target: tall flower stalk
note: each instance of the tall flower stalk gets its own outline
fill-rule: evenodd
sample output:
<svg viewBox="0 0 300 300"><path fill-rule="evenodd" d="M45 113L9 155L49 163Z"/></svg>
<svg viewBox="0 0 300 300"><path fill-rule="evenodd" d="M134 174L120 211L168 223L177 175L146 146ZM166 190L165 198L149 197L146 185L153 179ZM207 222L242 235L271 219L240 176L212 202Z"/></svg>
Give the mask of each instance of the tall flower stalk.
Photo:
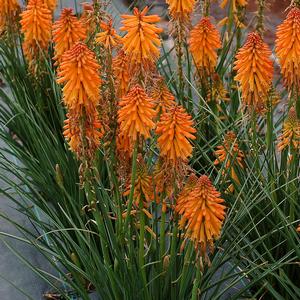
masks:
<svg viewBox="0 0 300 300"><path fill-rule="evenodd" d="M184 95L185 83L183 65L183 48L186 41L186 31L190 23L190 16L194 9L195 4L195 0L182 0L178 1L174 0L169 0L167 1L170 17L171 15L171 20L173 27L172 31L175 37L175 45L177 60L177 68L179 87L179 93L180 101L182 105L186 106L184 99Z"/></svg>

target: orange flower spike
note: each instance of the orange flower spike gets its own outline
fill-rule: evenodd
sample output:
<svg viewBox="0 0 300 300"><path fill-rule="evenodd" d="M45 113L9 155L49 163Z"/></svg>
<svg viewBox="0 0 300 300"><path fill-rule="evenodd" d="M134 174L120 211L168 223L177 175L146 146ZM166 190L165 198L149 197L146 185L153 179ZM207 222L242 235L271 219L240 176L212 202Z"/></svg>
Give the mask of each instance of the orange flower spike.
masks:
<svg viewBox="0 0 300 300"><path fill-rule="evenodd" d="M127 93L129 84L129 61L127 56L123 50L121 50L116 56L113 60L113 70L116 81L116 88L118 92L118 96L121 97L125 95Z"/></svg>
<svg viewBox="0 0 300 300"><path fill-rule="evenodd" d="M193 128L193 124L192 117L188 114L182 106L178 105L171 108L166 112L162 114L159 122L157 125L156 133L159 135L158 140L158 144L160 151L161 156L166 156L168 160L176 161L179 159L185 160L192 155L193 148L191 144L188 139L196 139L195 134L197 129Z"/></svg>
<svg viewBox="0 0 300 300"><path fill-rule="evenodd" d="M120 133L124 135L130 137L131 141L136 141L139 134L146 138L150 138L150 130L154 128L155 124L153 120L156 115L154 108L153 99L147 96L144 89L141 86L137 85L130 90L127 95L122 98L119 104L120 108L118 112L118 121L120 125Z"/></svg>
<svg viewBox="0 0 300 300"><path fill-rule="evenodd" d="M295 7L290 10L285 20L282 24L278 26L276 34L276 45L275 50L281 66L281 72L284 78L286 86L290 89L295 86L299 92L300 90L300 29L300 8Z"/></svg>
<svg viewBox="0 0 300 300"><path fill-rule="evenodd" d="M42 0L30 0L26 8L26 10L21 13L21 20L20 22L21 26L21 30L24 35L24 41L23 45L25 54L28 59L31 60L39 50L39 48L46 50L50 41L51 33L52 17L51 12L43 2Z"/></svg>
<svg viewBox="0 0 300 300"><path fill-rule="evenodd" d="M169 6L169 12L172 18L175 19L181 19L183 20L188 18L189 16L193 11L196 1L194 0L166 0L166 2Z"/></svg>
<svg viewBox="0 0 300 300"><path fill-rule="evenodd" d="M116 47L122 43L122 38L118 35L116 30L113 27L112 20L111 20L107 23L102 22L100 25L100 27L103 31L97 34L95 39L96 43L101 44L107 49L111 50L112 49Z"/></svg>
<svg viewBox="0 0 300 300"><path fill-rule="evenodd" d="M133 15L121 15L122 19L122 24L125 25L119 29L122 31L128 31L123 38L123 49L126 54L134 61L140 64L147 60L151 62L155 62L159 55L159 48L158 48L161 44L158 34L164 31L153 24L160 21L160 19L157 15L145 16L148 11L148 7L145 7L141 12L136 7L133 11Z"/></svg>
<svg viewBox="0 0 300 300"><path fill-rule="evenodd" d="M65 104L68 108L80 113L83 107L84 107L87 113L93 112L95 107L98 105L100 97L99 90L101 84L100 73L100 67L93 52L82 42L77 42L72 48L63 54L57 81L60 84L64 84L63 91L63 99Z"/></svg>
<svg viewBox="0 0 300 300"><path fill-rule="evenodd" d="M267 99L268 93L271 87L273 74L273 64L270 58L272 53L266 43L264 43L259 33L254 32L249 34L245 44L239 51L236 56L236 60L234 69L237 73L235 80L240 83L244 104L253 108L259 112L265 107L266 101L261 99Z"/></svg>
<svg viewBox="0 0 300 300"><path fill-rule="evenodd" d="M300 121L297 117L296 111L294 107L292 107L289 112L287 119L284 123L282 133L279 137L278 140L279 141L278 146L278 150L281 151L290 146L291 146L295 149L299 149L300 151Z"/></svg>
<svg viewBox="0 0 300 300"><path fill-rule="evenodd" d="M185 197L179 197L176 203L175 210L182 218L179 224L180 228L186 230L185 236L190 238L194 242L197 249L200 247L200 251L205 255L208 246L213 249L213 241L219 238L221 232L222 224L225 218L225 208L224 201L220 196L220 192L217 191L207 176L202 175L199 179L194 189Z"/></svg>
<svg viewBox="0 0 300 300"><path fill-rule="evenodd" d="M73 46L76 42L86 40L86 31L82 24L73 13L73 9L69 8L64 8L61 13L60 17L53 25L53 40L55 44L54 48L55 54L54 60L58 62L60 61L63 54Z"/></svg>
<svg viewBox="0 0 300 300"><path fill-rule="evenodd" d="M213 73L217 63L217 51L221 46L221 42L220 35L218 31L214 25L213 25L208 17L206 17L201 19L199 23L191 30L190 37L189 46L197 67L198 68L206 70L209 75Z"/></svg>

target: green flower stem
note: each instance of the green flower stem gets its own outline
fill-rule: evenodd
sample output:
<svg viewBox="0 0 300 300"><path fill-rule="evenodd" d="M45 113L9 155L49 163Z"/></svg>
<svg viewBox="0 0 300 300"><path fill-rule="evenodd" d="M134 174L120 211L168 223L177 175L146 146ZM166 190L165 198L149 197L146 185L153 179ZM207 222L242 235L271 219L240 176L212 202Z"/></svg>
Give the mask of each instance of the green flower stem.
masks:
<svg viewBox="0 0 300 300"><path fill-rule="evenodd" d="M275 155L274 151L273 136L273 111L272 106L268 108L267 117L267 128L266 137L267 153L267 157L269 157L270 165L268 169L268 174L271 190L271 196L275 202L277 199L275 191L276 190L275 177L275 163L273 159L272 158L273 155Z"/></svg>
<svg viewBox="0 0 300 300"><path fill-rule="evenodd" d="M177 32L176 45L177 63L178 71L179 91L179 95L180 99L179 100L182 105L186 108L186 103L184 103L184 87L185 89L183 70L183 30L182 25L179 20L177 23L176 21L176 28Z"/></svg>
<svg viewBox="0 0 300 300"><path fill-rule="evenodd" d="M163 270L163 261L165 253L165 229L166 217L166 213L164 209L163 210L164 202L162 205L161 217L160 228L160 244L159 251L160 255L161 267Z"/></svg>
<svg viewBox="0 0 300 300"><path fill-rule="evenodd" d="M138 144L138 138L135 144L132 160L131 182L131 186L130 191L128 204L127 208L127 212L123 229L125 234L127 232L127 228L129 224L132 206L133 204L134 191L135 187L136 174L137 162Z"/></svg>
<svg viewBox="0 0 300 300"><path fill-rule="evenodd" d="M190 262L192 254L193 247L193 243L190 242L187 246L187 250L185 254L183 267L182 270L180 284L179 299L183 299L184 297L185 290L187 286L188 283L187 274L190 267Z"/></svg>
<svg viewBox="0 0 300 300"><path fill-rule="evenodd" d="M198 298L198 289L200 281L201 273L200 269L197 266L196 271L196 277L193 284L192 294L192 298L190 299L194 300L197 300Z"/></svg>
<svg viewBox="0 0 300 300"><path fill-rule="evenodd" d="M166 298L169 286L168 283L169 277L171 277L171 281L174 281L176 276L176 259L177 255L176 248L178 239L177 238L178 230L178 226L177 222L173 222L172 237L170 252L170 260L168 269L171 270L168 272L168 276L166 279L166 283L164 287L164 295ZM177 293L177 289L174 287L172 287L171 292L171 298L174 299L176 298ZM174 271L173 269L174 267Z"/></svg>
<svg viewBox="0 0 300 300"><path fill-rule="evenodd" d="M140 212L139 214L140 220L140 224L139 245L138 260L139 266L141 273L144 285L146 297L146 299L150 299L150 298L147 286L147 282L146 273L144 267L145 263L144 256L144 250L145 230L145 215L143 211L143 202L141 198L139 205Z"/></svg>

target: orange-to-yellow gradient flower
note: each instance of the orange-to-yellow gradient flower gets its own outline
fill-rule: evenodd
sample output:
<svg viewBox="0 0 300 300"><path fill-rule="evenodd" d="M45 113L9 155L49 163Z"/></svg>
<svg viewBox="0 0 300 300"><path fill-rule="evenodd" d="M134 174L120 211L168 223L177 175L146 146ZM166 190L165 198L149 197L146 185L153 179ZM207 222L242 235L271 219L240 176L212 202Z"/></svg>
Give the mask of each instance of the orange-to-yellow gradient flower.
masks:
<svg viewBox="0 0 300 300"><path fill-rule="evenodd" d="M210 18L206 17L201 19L199 23L191 30L190 36L189 47L194 59L196 67L198 68L200 72L203 71L204 75L210 75L213 73L217 63L217 51L221 46L220 34L219 33L215 26L211 23Z"/></svg>
<svg viewBox="0 0 300 300"><path fill-rule="evenodd" d="M118 35L116 30L113 27L113 23L111 19L108 23L102 22L101 21L100 27L102 30L101 32L97 34L95 40L98 44L102 44L106 49L111 50L116 47L122 44L122 38Z"/></svg>
<svg viewBox="0 0 300 300"><path fill-rule="evenodd" d="M159 55L159 47L161 43L158 34L162 32L162 29L158 28L154 23L160 22L160 18L156 15L145 16L148 11L148 7L145 7L141 12L136 7L133 11L133 15L122 15L122 24L125 25L119 29L122 31L128 31L123 38L123 50L130 58L134 62L139 64L143 64L148 62L152 63L155 62Z"/></svg>
<svg viewBox="0 0 300 300"><path fill-rule="evenodd" d="M196 139L194 133L196 133L196 129L193 127L193 123L192 118L185 110L182 106L178 105L171 108L169 110L162 114L159 122L157 125L156 133L159 135L158 140L158 144L160 151L161 156L166 157L166 158L175 162L179 159L185 160L192 155L193 147L188 139Z"/></svg>
<svg viewBox="0 0 300 300"><path fill-rule="evenodd" d="M169 109L176 104L175 99L175 98L166 85L163 78L158 78L154 84L153 90L151 92L151 97L153 98L156 108L157 115L158 115L165 112Z"/></svg>
<svg viewBox="0 0 300 300"><path fill-rule="evenodd" d="M83 107L87 113L94 112L94 108L98 105L100 96L99 91L101 83L100 74L100 67L93 52L82 42L77 42L72 48L63 54L58 74L57 82L60 84L64 84L63 91L63 100L68 109L81 113Z"/></svg>
<svg viewBox="0 0 300 300"><path fill-rule="evenodd" d="M26 57L30 62L35 59L40 50L46 50L48 46L51 37L52 17L51 12L43 2L42 0L30 0L27 6L25 11L21 15L21 29L24 34L23 50Z"/></svg>
<svg viewBox="0 0 300 300"><path fill-rule="evenodd" d="M76 153L77 157L80 158L84 157L90 159L94 157L95 151L99 148L100 144L100 140L104 133L102 125L99 119L97 110L95 109L93 113L85 114L84 118L75 111L70 110L65 121L64 131L63 133L70 146L70 150Z"/></svg>
<svg viewBox="0 0 300 300"><path fill-rule="evenodd" d="M148 97L144 89L140 86L136 85L129 91L127 95L123 97L119 103L120 109L118 112L118 120L120 128L120 133L124 135L129 137L133 141L137 140L138 135L144 136L144 138L150 138L150 130L153 129L155 124L153 120L156 115L154 108L153 99Z"/></svg>
<svg viewBox="0 0 300 300"><path fill-rule="evenodd" d="M166 0L166 2L169 6L169 12L172 18L174 19L178 19L182 21L185 21L190 15L193 11L195 4L196 1L194 0Z"/></svg>
<svg viewBox="0 0 300 300"><path fill-rule="evenodd" d="M222 226L225 216L225 206L223 205L224 201L207 176L202 175L197 182L196 186L190 191L189 185L187 188L187 194L183 191L179 196L176 202L175 210L182 217L179 223L180 228L186 230L185 235L191 239L195 243L195 247L201 251L201 253L205 255L207 251L213 249L213 243L215 239L219 238Z"/></svg>
<svg viewBox="0 0 300 300"><path fill-rule="evenodd" d="M283 125L283 129L281 134L278 139L278 150L281 151L289 147L300 150L300 120L298 119L296 111L294 107L292 107L289 112L288 116Z"/></svg>
<svg viewBox="0 0 300 300"><path fill-rule="evenodd" d="M281 67L281 72L284 78L286 86L290 89L293 87L299 91L300 91L300 26L300 8L294 7L288 14L284 22L280 25L278 27L276 34L276 55L278 56Z"/></svg>
<svg viewBox="0 0 300 300"><path fill-rule="evenodd" d="M17 0L0 0L0 33L13 26L16 21L16 18L20 10L20 6Z"/></svg>
<svg viewBox="0 0 300 300"><path fill-rule="evenodd" d="M264 43L259 33L254 32L249 34L245 44L239 51L236 57L235 67L234 68L237 72L235 80L239 82L241 87L243 101L245 105L259 112L263 111L269 91L271 87L273 74L273 64L270 58L272 53L266 43Z"/></svg>
<svg viewBox="0 0 300 300"><path fill-rule="evenodd" d="M229 1L230 5L231 3L231 8L235 14L237 11L238 7L245 7L247 4L247 0L223 0L220 4L220 6L223 10Z"/></svg>
<svg viewBox="0 0 300 300"><path fill-rule="evenodd" d="M137 165L136 176L134 192L134 203L138 208L141 201L142 201L144 207L148 207L150 202L153 201L154 197L153 188L152 177L149 173L147 169L147 167L141 155L139 155L137 159ZM130 193L131 185L129 184L128 183L126 191L124 193L125 196L128 196Z"/></svg>
<svg viewBox="0 0 300 300"><path fill-rule="evenodd" d="M123 97L128 91L130 78L129 73L129 62L128 57L123 50L120 50L116 56L113 60L113 71L115 79L115 85L118 97Z"/></svg>
<svg viewBox="0 0 300 300"><path fill-rule="evenodd" d="M81 22L77 18L77 17L73 15L73 10L70 8L64 8L61 12L61 16L53 25L53 36L55 56L54 59L58 64L61 59L63 54L73 46L76 42L80 41L84 41L86 38L86 31Z"/></svg>

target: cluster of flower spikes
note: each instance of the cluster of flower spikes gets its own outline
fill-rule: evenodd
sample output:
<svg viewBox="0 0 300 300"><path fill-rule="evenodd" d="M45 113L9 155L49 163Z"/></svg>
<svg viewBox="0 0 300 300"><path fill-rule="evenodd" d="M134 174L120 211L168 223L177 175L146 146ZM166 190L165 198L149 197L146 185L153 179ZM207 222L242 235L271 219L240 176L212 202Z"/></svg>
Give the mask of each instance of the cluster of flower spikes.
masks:
<svg viewBox="0 0 300 300"><path fill-rule="evenodd" d="M121 45L122 43L122 38L118 35L116 30L113 28L113 24L112 20L110 20L106 23L101 21L100 27L102 31L98 33L97 34L95 39L96 43L101 44L108 50L110 51L115 48Z"/></svg>
<svg viewBox="0 0 300 300"><path fill-rule="evenodd" d="M296 150L300 150L300 121L297 115L296 111L294 107L291 107L290 112L289 110L288 116L283 125L283 129L281 134L278 139L278 151L282 151L287 148L290 147L294 148Z"/></svg>
<svg viewBox="0 0 300 300"><path fill-rule="evenodd" d="M217 62L217 51L221 46L221 41L219 32L216 28L211 22L210 18L206 17L201 19L199 23L192 29L190 35L189 48L192 55L194 59L195 64L201 77L204 76L210 75L214 72Z"/></svg>
<svg viewBox="0 0 300 300"><path fill-rule="evenodd" d="M218 192L212 184L210 180L206 175L202 175L199 179L193 174L189 179L186 185L178 197L176 201L175 211L182 217L179 223L180 228L185 230L185 236L193 241L197 250L200 250L201 255L206 255L207 251L213 250L213 243L220 235L222 226L225 216L225 208L224 201L220 196L220 192Z"/></svg>
<svg viewBox="0 0 300 300"><path fill-rule="evenodd" d="M134 195L133 197L135 206L138 207L141 202L142 202L144 207L148 207L151 202L152 202L154 198L153 187L153 183L152 176L150 175L146 165L141 154L139 154L137 159L137 163L136 176L134 190ZM131 186L128 182L126 191L124 192L124 196L128 196L130 194Z"/></svg>
<svg viewBox="0 0 300 300"><path fill-rule="evenodd" d="M162 113L159 121L157 125L156 132L159 136L157 141L160 151L160 155L171 161L175 163L179 161L186 161L192 154L193 147L188 139L196 139L194 133L196 133L196 130L193 126L193 122L192 118L185 110L182 106L178 105L174 105L163 113Z"/></svg>
<svg viewBox="0 0 300 300"><path fill-rule="evenodd" d="M169 13L172 19L175 20L179 20L179 21L184 23L189 20L191 13L193 12L196 1L194 0L166 0L166 1L169 6Z"/></svg>
<svg viewBox="0 0 300 300"><path fill-rule="evenodd" d="M240 183L239 179L234 169L234 166L238 166L242 168L243 168L244 153L239 149L239 144L238 146L236 135L233 131L230 131L225 134L223 142L223 145L221 145L217 146L217 150L215 152L216 160L214 161L214 165L219 165L217 164L225 163L225 167L223 171L223 175L224 174L229 170L232 180L234 180L237 184L241 184ZM233 186L232 184L229 188L230 191L233 192Z"/></svg>
<svg viewBox="0 0 300 300"><path fill-rule="evenodd" d="M0 35L4 32L9 28L14 28L14 26L13 26L16 22L16 20L20 11L20 6L17 0L0 0Z"/></svg>
<svg viewBox="0 0 300 300"><path fill-rule="evenodd" d="M265 108L268 95L271 88L274 68L270 57L272 53L267 44L263 42L260 34L256 32L253 32L248 35L245 45L241 48L237 54L234 69L237 73L235 80L239 82L241 88L243 101L245 106L258 112L262 112Z"/></svg>
<svg viewBox="0 0 300 300"><path fill-rule="evenodd" d="M21 13L21 30L24 35L23 49L25 56L30 64L39 56L40 50L47 50L51 36L52 20L52 12L42 0L30 0L26 6L26 10Z"/></svg>
<svg viewBox="0 0 300 300"><path fill-rule="evenodd" d="M281 72L283 76L285 81L285 85L290 89L295 88L299 93L300 89L300 8L295 7L290 10L285 20L278 28L276 34L276 46L275 50L281 66Z"/></svg>
<svg viewBox="0 0 300 300"><path fill-rule="evenodd" d="M53 32L52 30L53 35L54 49L55 55L53 59L56 61L56 65L59 65L63 54L67 51L71 49L74 44L79 41L84 41L86 38L86 30L82 23L81 23L73 13L73 10L70 8L64 8L61 12L60 18L53 24Z"/></svg>
<svg viewBox="0 0 300 300"><path fill-rule="evenodd" d="M99 115L97 109L100 97L99 92L101 83L100 74L100 67L93 52L83 42L76 42L72 48L64 53L59 67L57 83L64 84L63 91L63 100L68 110L68 118L65 123L64 134L69 143L70 149L77 154L79 159L89 159L93 158L94 154L98 147L100 139L103 134L102 126L99 120Z"/></svg>
<svg viewBox="0 0 300 300"><path fill-rule="evenodd" d="M128 57L129 60L133 66L143 67L144 70L153 66L159 56L159 46L162 45L158 35L162 32L162 29L158 27L154 24L160 21L160 18L156 15L152 15L146 16L149 7L145 7L141 12L135 7L133 11L133 15L121 15L123 27L120 28L121 31L128 31L122 39L123 45L123 50Z"/></svg>

